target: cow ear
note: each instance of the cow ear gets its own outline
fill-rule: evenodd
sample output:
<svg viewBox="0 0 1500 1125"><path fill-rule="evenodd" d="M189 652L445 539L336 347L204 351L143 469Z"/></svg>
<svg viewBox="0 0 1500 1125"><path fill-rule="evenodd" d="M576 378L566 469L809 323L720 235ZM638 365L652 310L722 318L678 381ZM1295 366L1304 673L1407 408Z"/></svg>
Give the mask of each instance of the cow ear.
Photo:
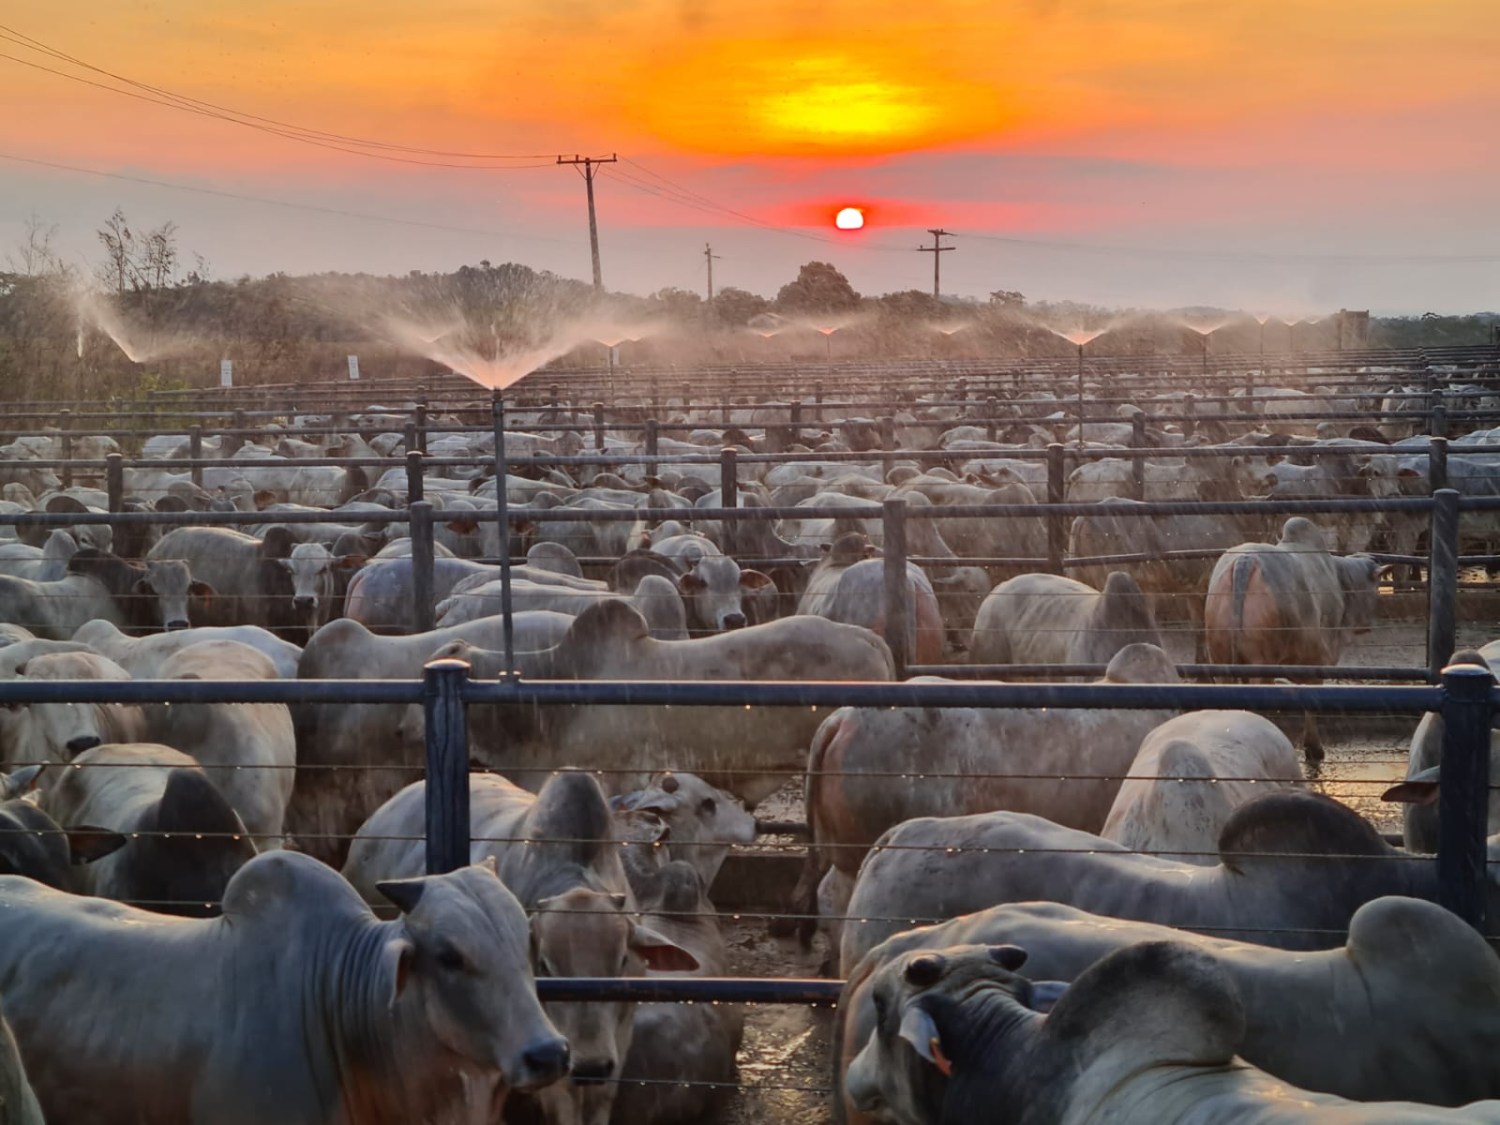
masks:
<svg viewBox="0 0 1500 1125"><path fill-rule="evenodd" d="M403 913L410 913L420 901L426 886L425 880L421 878L380 881L376 884L377 890Z"/></svg>
<svg viewBox="0 0 1500 1125"><path fill-rule="evenodd" d="M446 524L447 529L457 534L472 534L478 530L479 526L475 520L466 518L455 518Z"/></svg>
<svg viewBox="0 0 1500 1125"><path fill-rule="evenodd" d="M368 561L368 557L364 555L343 555L335 558L331 564L334 569L345 570L354 570L365 566Z"/></svg>
<svg viewBox="0 0 1500 1125"><path fill-rule="evenodd" d="M136 581L132 587L133 592L138 595L149 596L155 592L147 579L141 578Z"/></svg>
<svg viewBox="0 0 1500 1125"><path fill-rule="evenodd" d="M188 591L191 596L200 597L206 600L210 600L216 595L216 591L212 585L202 581L194 580L189 584Z"/></svg>
<svg viewBox="0 0 1500 1125"><path fill-rule="evenodd" d="M753 590L760 590L774 586L772 578L757 570L741 570L740 585L746 589Z"/></svg>
<svg viewBox="0 0 1500 1125"><path fill-rule="evenodd" d="M35 788L39 776L45 767L45 763L24 767L14 771L0 779L0 800L10 800L21 796Z"/></svg>
<svg viewBox="0 0 1500 1125"><path fill-rule="evenodd" d="M390 983L390 992L389 1005L393 1006L404 990L409 980L411 967L416 951L413 943L404 939L396 939L386 943L382 950L381 961L383 974Z"/></svg>
<svg viewBox="0 0 1500 1125"><path fill-rule="evenodd" d="M1005 970L1015 972L1023 966L1028 958L1025 950L1013 945L996 945L989 948L989 955L991 960Z"/></svg>
<svg viewBox="0 0 1500 1125"><path fill-rule="evenodd" d="M81 825L67 830L65 834L68 842L72 863L76 865L93 862L111 854L123 847L126 843L126 836L103 828Z"/></svg>
<svg viewBox="0 0 1500 1125"><path fill-rule="evenodd" d="M1409 780L1401 782L1382 793L1381 800L1387 802L1409 804L1420 806L1431 806L1437 802L1440 791L1440 783L1435 781Z"/></svg>
<svg viewBox="0 0 1500 1125"><path fill-rule="evenodd" d="M289 574L293 573L293 561L289 558L279 558L273 561L275 561Z"/></svg>
<svg viewBox="0 0 1500 1125"><path fill-rule="evenodd" d="M253 492L253 502L256 510L263 510L267 507L277 502L275 493L270 490L263 489Z"/></svg>
<svg viewBox="0 0 1500 1125"><path fill-rule="evenodd" d="M679 582L679 588L684 591L700 591L706 588L706 583L700 576L690 571L680 577Z"/></svg>
<svg viewBox="0 0 1500 1125"><path fill-rule="evenodd" d="M644 961L649 969L660 972L696 972L700 967L700 961L689 952L648 927L638 925L633 927L629 941L630 948Z"/></svg>
<svg viewBox="0 0 1500 1125"><path fill-rule="evenodd" d="M905 1008L899 1030L900 1037L908 1042L920 1057L937 1068L946 1076L952 1076L952 1064L942 1049L939 1032L930 1014L920 1005L912 1003Z"/></svg>

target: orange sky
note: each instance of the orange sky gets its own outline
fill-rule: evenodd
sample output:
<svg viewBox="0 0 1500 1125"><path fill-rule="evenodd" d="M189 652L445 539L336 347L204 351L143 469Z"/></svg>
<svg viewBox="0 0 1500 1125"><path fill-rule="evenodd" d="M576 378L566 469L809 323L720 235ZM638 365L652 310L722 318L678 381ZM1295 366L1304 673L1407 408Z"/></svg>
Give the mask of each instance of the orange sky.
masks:
<svg viewBox="0 0 1500 1125"><path fill-rule="evenodd" d="M874 291L925 285L917 256L873 253L881 239L907 250L928 224L978 234L1197 250L1437 254L1500 249L1489 215L1499 162L1493 140L1500 90L1493 4L1474 0L1335 0L1277 7L1247 0L964 0L729 3L701 0L507 2L352 0L226 6L189 0L77 5L11 0L0 23L106 69L191 96L308 127L427 148L526 154L617 151L718 206L698 209L644 190L647 174L626 164L601 175L601 215L613 259L608 280L624 288L693 287L705 236L743 253L748 287L770 289L819 249L782 235L770 240L719 207L779 226L823 223L827 205L849 198L888 221L826 251ZM519 246L471 256L512 257L578 276L579 184L568 169L458 170L374 162L113 95L0 59L0 99L25 111L0 118L0 152L363 211L446 214L450 222L517 234ZM223 273L277 269L261 238L224 228L261 221L216 205L75 179L1 163L4 235L31 209L88 231L121 195L194 228ZM391 232L384 258L371 253L367 232L344 230L285 249L287 268L439 268L465 258L450 239L409 264L410 235ZM949 256L957 291L995 287L998 244ZM650 235L682 232L680 278L635 255ZM1067 263L1027 261L1049 287L1067 282ZM1425 302L1382 276L1381 299ZM3 53L84 74L9 43ZM1158 295L1171 267L1142 259ZM1128 299L1128 272L1109 282ZM1474 301L1500 304L1493 287ZM1315 298L1316 278L1295 279Z"/></svg>

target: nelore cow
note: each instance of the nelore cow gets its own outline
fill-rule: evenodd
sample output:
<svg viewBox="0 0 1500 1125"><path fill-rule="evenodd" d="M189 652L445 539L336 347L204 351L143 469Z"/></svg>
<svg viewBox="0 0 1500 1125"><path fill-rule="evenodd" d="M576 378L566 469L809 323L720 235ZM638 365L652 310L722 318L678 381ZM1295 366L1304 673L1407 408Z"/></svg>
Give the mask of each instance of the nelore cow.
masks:
<svg viewBox="0 0 1500 1125"><path fill-rule="evenodd" d="M830 919L842 915L867 849L892 827L917 816L953 816L1002 809L1025 810L1089 832L1102 828L1123 777L1146 734L1173 714L1166 710L1069 709L877 708L839 708L818 727L807 757L804 801L813 839L797 896L801 914L812 914L816 891L818 911ZM1103 683L1176 683L1178 674L1164 652L1152 645L1132 645L1119 652L1106 668Z"/></svg>
<svg viewBox="0 0 1500 1125"><path fill-rule="evenodd" d="M1377 563L1368 556L1337 557L1329 554L1320 528L1301 516L1287 519L1278 544L1245 543L1228 550L1214 566L1204 607L1205 639L1211 661L1224 664L1335 665L1354 635L1370 631L1375 618ZM1305 719L1304 748L1310 760L1322 760L1323 750L1315 719L1310 712Z"/></svg>
<svg viewBox="0 0 1500 1125"><path fill-rule="evenodd" d="M1302 769L1290 740L1267 718L1245 711L1197 711L1168 720L1145 737L1099 833L1103 837L1132 850L1211 867L1219 861L1218 840L1234 809L1265 793L1293 789L1303 782Z"/></svg>
<svg viewBox="0 0 1500 1125"><path fill-rule="evenodd" d="M926 818L908 821L880 837L861 869L847 913L859 919L844 926L840 960L846 972L872 947L899 930L896 918L937 921L1008 902L1056 901L1108 916L1173 925L1290 949L1327 949L1363 903L1388 894L1436 900L1436 870L1429 860L1412 858L1392 847L1358 814L1317 793L1288 792L1264 796L1238 808L1231 816L1219 839L1220 864L1208 868L1137 854L1109 841L1028 814L1007 812L944 819Z"/></svg>
<svg viewBox="0 0 1500 1125"><path fill-rule="evenodd" d="M229 878L257 853L242 820L190 756L160 744L134 743L103 746L78 754L43 795L44 809L64 827L96 825L126 837L126 846L82 869L80 891L168 913L198 916L216 914Z"/></svg>
<svg viewBox="0 0 1500 1125"><path fill-rule="evenodd" d="M906 1125L956 1125L960 1122L1002 1120L1020 1125L1076 1125L1105 1121L1121 1125L1304 1125L1335 1121L1352 1125L1494 1124L1500 1121L1500 1101L1484 1101L1451 1110L1407 1102L1354 1102L1290 1085L1236 1058L1246 1032L1246 1010L1230 975L1207 953L1178 942L1153 940L1111 953L1086 970L1043 1015L1033 983L1017 974L1028 956L1017 946L964 946L907 953L879 970L872 983L878 1015L876 1027L849 1069L845 1087L857 1107Z"/></svg>
<svg viewBox="0 0 1500 1125"><path fill-rule="evenodd" d="M183 628L189 625L189 600L207 594L208 588L192 576L188 567L179 561L149 560L144 564L130 562L92 548L81 548L67 561L67 573L56 581L34 581L0 574L0 619L25 627L38 637L66 641L81 625L98 618L124 628Z"/></svg>
<svg viewBox="0 0 1500 1125"><path fill-rule="evenodd" d="M488 866L468 867L449 874L387 883L382 891L402 912L396 920L381 923L338 873L305 856L280 851L258 856L231 879L220 919L181 919L60 893L26 879L0 876L0 991L33 1086L48 1120L111 1123L262 1125L266 1122L485 1125L496 1120L508 1091L543 1087L566 1074L570 1052L535 1000L526 915Z"/></svg>
<svg viewBox="0 0 1500 1125"><path fill-rule="evenodd" d="M547 976L581 977L640 976L646 968L697 969L691 955L627 914L629 888L620 859L621 841L607 799L591 774L563 771L533 794L493 775L477 775L470 780L471 860L494 859L501 880L530 914L537 967ZM571 1043L573 1081L538 1094L545 1119L557 1125L607 1125L631 1034L632 1005L615 1002L557 1005L548 1014ZM380 882L422 872L425 860L425 783L417 782L395 795L366 822L353 842L343 873L368 901L377 902Z"/></svg>
<svg viewBox="0 0 1500 1125"><path fill-rule="evenodd" d="M1475 930L1435 903L1393 896L1374 900L1355 912L1344 947L1316 953L1294 953L1184 932L1164 926L1106 918L1050 902L1007 905L897 935L873 949L853 971L840 1001L834 1039L835 1073L840 1078L875 1026L870 980L882 966L911 951L972 944L1020 946L1029 953L1022 971L1044 995L1052 995L1111 952L1147 941L1179 940L1211 955L1230 975L1246 1009L1246 1030L1238 1052L1247 1062L1297 1086L1357 1100L1403 1100L1449 1106L1500 1096L1500 1077L1492 1063L1500 1041L1500 960ZM846 1103L843 1116L849 1125L860 1118Z"/></svg>
<svg viewBox="0 0 1500 1125"><path fill-rule="evenodd" d="M471 751L483 761L505 746L494 765L523 785L536 786L556 769L571 765L609 770L608 781L613 789L625 791L663 768L685 768L755 806L805 767L807 747L822 717L808 708L722 706L668 707L598 704L585 707L555 706L532 707L484 706L470 709ZM683 642L651 638L644 618L628 605L613 600L581 613L555 648L532 654L522 674L541 679L612 679L710 681L804 680L885 681L894 676L890 652L881 638L862 628L802 615ZM464 646L447 646L434 655L465 658L479 679L496 675L502 663L498 653ZM409 715L419 727L422 713L415 709Z"/></svg>
<svg viewBox="0 0 1500 1125"><path fill-rule="evenodd" d="M303 641L331 616L334 597L334 571L363 565L363 556L334 556L319 543L297 543L285 527L269 527L263 540L224 527L180 527L166 534L147 554L147 562L174 560L185 562L195 575L212 588L197 618L197 624L214 626L259 625L291 641Z"/></svg>
<svg viewBox="0 0 1500 1125"><path fill-rule="evenodd" d="M1106 664L1125 646L1142 642L1160 647L1162 642L1149 602L1134 579L1127 572L1111 571L1101 591L1064 576L1039 573L1019 576L997 585L983 601L975 621L969 659L975 664Z"/></svg>

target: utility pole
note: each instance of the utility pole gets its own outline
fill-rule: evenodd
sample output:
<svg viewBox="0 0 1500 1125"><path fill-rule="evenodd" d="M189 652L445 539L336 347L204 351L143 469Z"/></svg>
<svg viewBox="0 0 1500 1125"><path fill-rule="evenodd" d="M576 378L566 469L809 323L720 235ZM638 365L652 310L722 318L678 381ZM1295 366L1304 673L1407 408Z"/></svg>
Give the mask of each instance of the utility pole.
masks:
<svg viewBox="0 0 1500 1125"><path fill-rule="evenodd" d="M704 251L707 264L707 302L711 307L714 293L713 288L713 281L712 262L722 257L712 253L711 245L706 242Z"/></svg>
<svg viewBox="0 0 1500 1125"><path fill-rule="evenodd" d="M617 162L617 153L605 158L581 157L576 154L570 158L558 155L556 164L582 166L586 186L594 289L602 290L602 277L601 273L593 188L595 167L600 164Z"/></svg>
<svg viewBox="0 0 1500 1125"><path fill-rule="evenodd" d="M917 247L920 252L929 252L934 253L934 278L933 295L935 300L940 299L940 253L954 250L954 246L943 246L940 241L943 236L951 236L951 232L939 228L935 229L929 227L928 232L934 236L934 247Z"/></svg>

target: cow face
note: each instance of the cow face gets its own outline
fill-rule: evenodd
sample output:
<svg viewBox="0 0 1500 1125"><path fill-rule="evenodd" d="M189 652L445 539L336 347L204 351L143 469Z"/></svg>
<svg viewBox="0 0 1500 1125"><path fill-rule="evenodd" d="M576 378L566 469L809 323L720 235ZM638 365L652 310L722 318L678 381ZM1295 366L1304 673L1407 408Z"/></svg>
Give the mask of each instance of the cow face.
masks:
<svg viewBox="0 0 1500 1125"><path fill-rule="evenodd" d="M136 705L83 703L36 703L32 704L9 704L0 709L0 746L9 760L65 763L84 752L104 743L139 741L145 733L141 709ZM17 669L17 677L35 681L78 680L119 681L131 679L124 669L104 658L90 653L67 652L37 655Z"/></svg>
<svg viewBox="0 0 1500 1125"><path fill-rule="evenodd" d="M934 1121L940 1119L944 1092L957 1062L963 1062L968 1036L963 1001L970 993L982 997L986 1008L999 1004L1024 1012L1030 1009L1031 984L1014 973L1026 961L1026 953L1015 946L958 946L941 952L923 951L908 953L884 966L874 976L871 988L877 1023L866 1044L852 1062L845 1077L845 1088L856 1106L865 1113L881 1112L899 1121Z"/></svg>
<svg viewBox="0 0 1500 1125"><path fill-rule="evenodd" d="M625 911L627 896L574 888L564 894L539 901L531 925L538 975L563 977L642 976L646 967L671 970L695 970L698 962L688 953L647 927L632 923ZM629 1048L634 1005L612 1002L587 1004L567 1003L548 1009L548 1015L569 1040L573 1056L572 1081L543 1091L539 1098L548 1120L586 1125L608 1125L620 1071Z"/></svg>
<svg viewBox="0 0 1500 1125"><path fill-rule="evenodd" d="M750 620L746 599L769 599L773 604L776 597L775 585L770 578L758 571L741 569L733 559L722 556L706 556L693 563L678 583L688 611L690 628L703 631L720 632L743 628Z"/></svg>
<svg viewBox="0 0 1500 1125"><path fill-rule="evenodd" d="M169 632L189 628L191 623L190 602L194 599L210 600L215 594L213 587L206 583L192 579L188 564L181 560L153 559L146 562L143 576L135 584L135 594L155 598L160 622Z"/></svg>
<svg viewBox="0 0 1500 1125"><path fill-rule="evenodd" d="M483 863L441 876L378 883L378 890L401 910L403 916L380 954L382 979L388 984L395 1018L403 1033L418 1039L436 1039L445 1049L487 1071L499 1071L508 1087L519 1091L538 1090L567 1075L571 1050L537 1002L529 951L529 926L521 906L498 879L492 856Z"/></svg>

